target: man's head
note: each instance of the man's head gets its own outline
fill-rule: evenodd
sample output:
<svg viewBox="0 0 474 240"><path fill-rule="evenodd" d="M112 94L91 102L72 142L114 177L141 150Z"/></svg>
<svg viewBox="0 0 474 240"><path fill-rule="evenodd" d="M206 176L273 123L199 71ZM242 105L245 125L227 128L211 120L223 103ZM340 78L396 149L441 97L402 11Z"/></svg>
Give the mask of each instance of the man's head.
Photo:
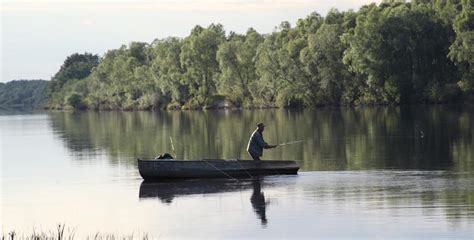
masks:
<svg viewBox="0 0 474 240"><path fill-rule="evenodd" d="M261 122L257 124L257 127L258 131L263 132L265 127L265 125Z"/></svg>

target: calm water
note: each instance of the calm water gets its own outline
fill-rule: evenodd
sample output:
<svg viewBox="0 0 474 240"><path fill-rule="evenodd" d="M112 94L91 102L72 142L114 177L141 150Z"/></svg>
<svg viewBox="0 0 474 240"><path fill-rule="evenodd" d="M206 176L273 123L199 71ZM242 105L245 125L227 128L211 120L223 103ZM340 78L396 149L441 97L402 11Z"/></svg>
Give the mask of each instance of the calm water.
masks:
<svg viewBox="0 0 474 240"><path fill-rule="evenodd" d="M125 235L145 233L160 239L179 238L290 238L299 239L330 238L429 239L438 238L473 239L474 233L474 109L469 107L438 106L424 107L305 110L301 111L288 110L181 112L125 112L47 113L4 112L0 116L1 150L1 227L4 235L12 230L30 235L34 229L46 232L54 230L57 223L66 223L67 228L74 229L77 238L98 232ZM298 176L275 176L237 182L227 179L178 181L151 183L144 183L138 174L135 158L140 157L153 157L162 152L172 152L169 137L173 138L177 156L184 159L209 158L248 159L245 148L250 133L258 121L266 122L265 138L269 144L305 140L298 144L286 145L264 152L264 159L296 159L302 168Z"/></svg>

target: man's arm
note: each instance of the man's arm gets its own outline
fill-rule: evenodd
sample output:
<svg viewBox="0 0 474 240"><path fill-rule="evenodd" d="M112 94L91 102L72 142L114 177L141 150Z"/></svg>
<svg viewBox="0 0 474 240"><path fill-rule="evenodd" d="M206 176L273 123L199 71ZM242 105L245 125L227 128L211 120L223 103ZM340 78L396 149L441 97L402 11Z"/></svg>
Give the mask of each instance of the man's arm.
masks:
<svg viewBox="0 0 474 240"><path fill-rule="evenodd" d="M279 145L271 145L265 142L261 134L259 134L256 140L257 140L257 142L261 147L266 149L273 148L277 147Z"/></svg>

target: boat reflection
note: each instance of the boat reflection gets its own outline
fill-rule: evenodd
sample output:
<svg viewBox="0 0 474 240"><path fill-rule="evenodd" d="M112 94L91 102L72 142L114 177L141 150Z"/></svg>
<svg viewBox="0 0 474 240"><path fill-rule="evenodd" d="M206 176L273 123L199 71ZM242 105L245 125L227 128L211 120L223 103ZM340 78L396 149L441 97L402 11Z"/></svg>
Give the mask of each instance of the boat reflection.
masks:
<svg viewBox="0 0 474 240"><path fill-rule="evenodd" d="M251 204L258 218L263 226L267 225L266 208L268 203L265 199L264 193L262 189L263 182L263 178L253 178L238 181L225 179L202 179L182 180L151 182L147 181L143 181L140 186L139 195L139 199L155 198L159 199L166 204L171 204L176 197L200 194L207 194L244 191L254 189L250 198Z"/></svg>

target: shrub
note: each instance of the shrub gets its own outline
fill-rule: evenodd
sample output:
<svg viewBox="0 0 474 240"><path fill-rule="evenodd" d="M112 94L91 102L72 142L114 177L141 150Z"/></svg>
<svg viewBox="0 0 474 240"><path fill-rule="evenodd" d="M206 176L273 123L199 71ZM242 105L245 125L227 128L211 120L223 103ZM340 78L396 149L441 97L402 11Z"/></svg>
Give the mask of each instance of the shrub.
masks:
<svg viewBox="0 0 474 240"><path fill-rule="evenodd" d="M69 105L73 108L79 110L84 109L86 108L86 104L84 102L83 97L81 94L74 92L72 94L68 96L66 101L68 105Z"/></svg>

